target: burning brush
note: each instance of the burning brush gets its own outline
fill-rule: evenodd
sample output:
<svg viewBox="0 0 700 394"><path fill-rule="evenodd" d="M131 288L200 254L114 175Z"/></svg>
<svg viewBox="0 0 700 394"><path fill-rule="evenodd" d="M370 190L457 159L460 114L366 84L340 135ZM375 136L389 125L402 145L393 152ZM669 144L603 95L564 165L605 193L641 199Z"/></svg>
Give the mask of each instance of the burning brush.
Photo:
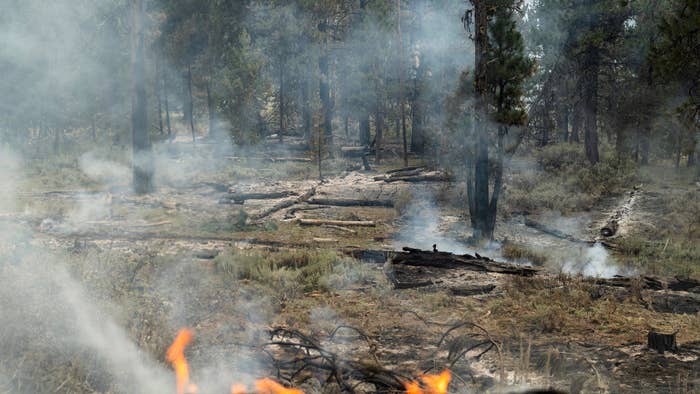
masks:
<svg viewBox="0 0 700 394"><path fill-rule="evenodd" d="M172 366L176 375L176 389L177 394L193 394L197 393L197 386L189 381L189 366L183 352L192 340L193 334L191 330L187 329L181 329L173 342L166 352L166 359ZM420 381L404 382L406 394L446 394L451 377L450 371L446 370L441 373L436 375L424 375L420 377ZM288 388L273 380L268 378L255 380L254 387L254 391L249 391L245 385L238 383L234 383L230 389L230 394L305 394L300 389Z"/></svg>

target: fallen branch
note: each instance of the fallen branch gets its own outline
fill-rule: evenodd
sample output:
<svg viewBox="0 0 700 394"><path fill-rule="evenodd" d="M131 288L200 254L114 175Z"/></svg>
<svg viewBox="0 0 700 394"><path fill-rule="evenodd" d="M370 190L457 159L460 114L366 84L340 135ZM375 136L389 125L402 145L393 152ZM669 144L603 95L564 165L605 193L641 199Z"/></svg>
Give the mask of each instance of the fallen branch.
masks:
<svg viewBox="0 0 700 394"><path fill-rule="evenodd" d="M308 201L309 204L319 205L336 206L364 206L387 207L393 207L395 203L391 200L379 200L357 199L343 199L321 198L313 198Z"/></svg>
<svg viewBox="0 0 700 394"><path fill-rule="evenodd" d="M295 214L297 213L295 212L306 211L315 210L329 208L329 206L322 206L318 205L320 206L305 206L293 207L288 210L285 214L285 219L292 219L296 218Z"/></svg>
<svg viewBox="0 0 700 394"><path fill-rule="evenodd" d="M300 225L324 225L347 226L373 227L377 224L373 221L349 221L341 220L319 219L299 219L298 221Z"/></svg>
<svg viewBox="0 0 700 394"><path fill-rule="evenodd" d="M355 234L358 233L354 230L348 228L335 225L322 225L322 227L336 230L351 234Z"/></svg>
<svg viewBox="0 0 700 394"><path fill-rule="evenodd" d="M399 181L410 182L448 182L453 180L452 177L447 174L440 172L430 172L418 175L399 176L395 177L389 177L383 180L386 182L395 182Z"/></svg>
<svg viewBox="0 0 700 394"><path fill-rule="evenodd" d="M245 201L251 199L277 199L292 196L297 194L291 191L269 192L262 192L240 193L236 192L232 189L229 189L229 194L221 199L218 203L226 203L241 204Z"/></svg>

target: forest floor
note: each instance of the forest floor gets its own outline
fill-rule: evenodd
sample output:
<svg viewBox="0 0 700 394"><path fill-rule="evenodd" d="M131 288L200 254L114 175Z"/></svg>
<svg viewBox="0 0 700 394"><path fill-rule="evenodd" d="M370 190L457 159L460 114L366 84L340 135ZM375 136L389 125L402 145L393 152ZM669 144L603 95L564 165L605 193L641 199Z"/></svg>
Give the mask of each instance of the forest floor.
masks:
<svg viewBox="0 0 700 394"><path fill-rule="evenodd" d="M589 208L565 212L523 210L506 196L494 243L472 245L459 182L388 182L374 178L402 165L393 157L371 171L362 171L354 158L333 161L322 183L314 175L314 164L234 157L215 169L161 184L155 194L134 197L120 181L55 183L49 169L19 183L17 210L3 213L0 220L31 232L30 236L3 246L3 255L11 260L18 249L37 246L61 256L91 294L119 311L117 321L139 347L159 362L179 327L192 327L197 338L189 352L193 378L204 392L216 392L227 384L211 377L216 367L242 381L261 376L288 378L292 373L278 363L290 349L270 344L268 332L273 326L300 331L343 360L351 360L370 370L385 368L406 379L447 368L454 372L451 392L501 392L550 387L569 392L697 392L700 388L700 314L659 304L660 294L700 301L696 293L633 289L601 291L586 276L647 275L696 277L699 271L696 252L683 246L698 240L696 224L677 219L694 215L697 203L669 207L669 201L685 201L700 188L693 180L678 176L645 176L643 181L600 195ZM418 289L396 289L386 275L391 263L380 259L354 259L364 251L397 251L403 246L431 250L434 243L440 251L479 254L500 261L541 266L546 274L530 277L459 269L419 268L411 273L432 282ZM66 385L62 374L73 367L65 363L48 374L37 391L51 387L77 392L120 390L92 377ZM334 391L325 371L309 369L285 382L311 392ZM678 351L661 353L646 348L647 333L651 330L677 334ZM349 199L392 202L392 206L329 206L322 199ZM231 196L254 192L283 193L282 197L232 203ZM617 234L601 244L600 227L621 212ZM492 284L481 294L461 296L450 291L455 286L470 288ZM7 385L27 384L32 375L16 374ZM302 225L301 219L342 221L338 224ZM269 209L289 199L296 203L270 213ZM183 157L175 154L167 158L175 166ZM358 226L348 222L372 222L372 226ZM358 385L357 391L370 391L370 385ZM507 179L521 177L516 168Z"/></svg>

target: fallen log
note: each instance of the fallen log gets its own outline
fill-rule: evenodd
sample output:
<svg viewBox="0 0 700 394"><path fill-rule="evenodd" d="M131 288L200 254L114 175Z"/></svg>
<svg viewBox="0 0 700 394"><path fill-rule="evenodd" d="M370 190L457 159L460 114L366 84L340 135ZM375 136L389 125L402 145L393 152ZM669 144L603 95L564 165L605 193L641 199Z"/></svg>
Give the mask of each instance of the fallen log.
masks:
<svg viewBox="0 0 700 394"><path fill-rule="evenodd" d="M400 264L412 266L422 266L449 269L464 269L482 272L488 272L527 276L533 276L540 273L540 269L529 266L496 262L488 258L482 257L478 258L468 254L458 255L447 252L441 252L423 251L418 249L408 248L404 248L404 252L398 252L393 255L391 259L393 264Z"/></svg>
<svg viewBox="0 0 700 394"><path fill-rule="evenodd" d="M393 207L395 203L391 200L386 199L384 200L352 199L346 199L320 198L314 197L307 202L310 204L316 205L339 206L363 206L386 207Z"/></svg>
<svg viewBox="0 0 700 394"><path fill-rule="evenodd" d="M686 314L694 315L700 311L700 296L696 294L690 294L667 292L655 292L650 294L651 300L651 306L654 311L663 313Z"/></svg>
<svg viewBox="0 0 700 394"><path fill-rule="evenodd" d="M377 224L373 221L354 221L322 219L302 219L304 218L298 220L300 225L325 225L346 226L350 226L373 227Z"/></svg>
<svg viewBox="0 0 700 394"><path fill-rule="evenodd" d="M400 181L409 182L447 182L452 181L452 177L447 174L439 172L429 172L418 175L390 177L383 180L386 182L396 182Z"/></svg>
<svg viewBox="0 0 700 394"><path fill-rule="evenodd" d="M386 171L386 174L391 174L401 172L411 171L420 169L424 169L426 167L420 166L411 166L409 167L404 167L396 169L394 169Z"/></svg>
<svg viewBox="0 0 700 394"><path fill-rule="evenodd" d="M302 206L290 208L285 214L285 219L293 219L297 216L295 216L296 212L305 211L315 210L329 208L329 206L325 206L320 205L316 206Z"/></svg>
<svg viewBox="0 0 700 394"><path fill-rule="evenodd" d="M267 209L251 217L254 220L259 220L265 217L282 209L287 208L299 203L305 202L315 194L316 187L313 187L302 195L298 197L294 198L290 198L279 202Z"/></svg>
<svg viewBox="0 0 700 394"><path fill-rule="evenodd" d="M241 193L235 192L235 190L229 189L229 195L225 196L222 200L230 200L235 202L233 203L237 203L238 201L243 202L250 199L277 199L292 196L298 194L292 191L259 192Z"/></svg>

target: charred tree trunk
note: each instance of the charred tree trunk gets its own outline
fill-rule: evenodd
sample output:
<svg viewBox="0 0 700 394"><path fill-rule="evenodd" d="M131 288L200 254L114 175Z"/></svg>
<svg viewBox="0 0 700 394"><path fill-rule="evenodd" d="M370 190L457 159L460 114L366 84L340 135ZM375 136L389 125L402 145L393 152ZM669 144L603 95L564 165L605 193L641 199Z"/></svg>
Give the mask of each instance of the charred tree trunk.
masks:
<svg viewBox="0 0 700 394"><path fill-rule="evenodd" d="M403 43L401 25L401 0L397 0L397 27L399 50L399 61L398 65L399 69L399 100L401 120L402 130L403 152L403 156L404 166L408 166L408 149L407 142L406 119L404 100L403 73Z"/></svg>
<svg viewBox="0 0 700 394"><path fill-rule="evenodd" d="M144 0L135 0L132 4L132 21L132 78L133 90L131 122L132 126L133 161L133 189L136 194L145 194L153 191L153 165L151 155L151 143L148 132L147 113L147 104L145 82L144 43Z"/></svg>

